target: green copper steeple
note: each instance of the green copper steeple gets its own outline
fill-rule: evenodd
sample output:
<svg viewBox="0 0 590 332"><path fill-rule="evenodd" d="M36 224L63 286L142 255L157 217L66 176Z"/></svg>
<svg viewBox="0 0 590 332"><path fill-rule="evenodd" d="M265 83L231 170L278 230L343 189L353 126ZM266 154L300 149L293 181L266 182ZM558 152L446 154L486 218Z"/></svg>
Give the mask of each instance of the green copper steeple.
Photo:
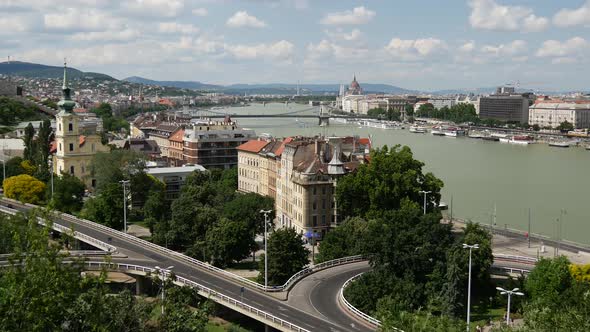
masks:
<svg viewBox="0 0 590 332"><path fill-rule="evenodd" d="M67 64L64 58L64 70L62 90L63 94L62 98L63 99L58 102L58 106L60 109L60 113L63 112L68 113L72 113L75 106L75 102L71 99L71 89L68 87L67 82Z"/></svg>

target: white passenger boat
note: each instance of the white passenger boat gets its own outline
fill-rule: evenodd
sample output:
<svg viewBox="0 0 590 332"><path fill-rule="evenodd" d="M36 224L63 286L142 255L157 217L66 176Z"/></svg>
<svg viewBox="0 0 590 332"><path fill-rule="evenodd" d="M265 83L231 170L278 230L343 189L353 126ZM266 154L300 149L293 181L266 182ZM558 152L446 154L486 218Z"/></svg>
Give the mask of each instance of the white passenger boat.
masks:
<svg viewBox="0 0 590 332"><path fill-rule="evenodd" d="M411 126L409 130L410 132L415 133L426 133L426 128L421 126Z"/></svg>

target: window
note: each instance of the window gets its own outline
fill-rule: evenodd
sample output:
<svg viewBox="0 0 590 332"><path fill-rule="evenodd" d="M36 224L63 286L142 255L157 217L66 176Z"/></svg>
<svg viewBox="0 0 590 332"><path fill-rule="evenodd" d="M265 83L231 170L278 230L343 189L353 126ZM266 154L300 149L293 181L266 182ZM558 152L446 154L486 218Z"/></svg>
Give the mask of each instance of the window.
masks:
<svg viewBox="0 0 590 332"><path fill-rule="evenodd" d="M317 191L316 189L318 188L314 187L313 190L313 195L316 195Z"/></svg>
<svg viewBox="0 0 590 332"><path fill-rule="evenodd" d="M313 216L312 221L313 219L313 227L316 227L317 225L317 216Z"/></svg>
<svg viewBox="0 0 590 332"><path fill-rule="evenodd" d="M322 199L322 209L326 209L326 199Z"/></svg>
<svg viewBox="0 0 590 332"><path fill-rule="evenodd" d="M73 125L74 124L70 123L68 125L68 131L71 131L69 132L73 131Z"/></svg>
<svg viewBox="0 0 590 332"><path fill-rule="evenodd" d="M63 144L59 143L59 147L58 151L60 151L61 153L62 149L62 145Z"/></svg>
<svg viewBox="0 0 590 332"><path fill-rule="evenodd" d="M324 187L326 186L322 187L322 194L324 194L325 196L326 192L326 187Z"/></svg>
<svg viewBox="0 0 590 332"><path fill-rule="evenodd" d="M326 224L326 216L324 215L322 215L322 225L325 226Z"/></svg>
<svg viewBox="0 0 590 332"><path fill-rule="evenodd" d="M313 210L316 210L317 208L317 204L315 200L313 203Z"/></svg>
<svg viewBox="0 0 590 332"><path fill-rule="evenodd" d="M74 175L74 166L70 166L70 174Z"/></svg>
<svg viewBox="0 0 590 332"><path fill-rule="evenodd" d="M71 143L69 145L69 151L74 151L74 145L75 144Z"/></svg>
<svg viewBox="0 0 590 332"><path fill-rule="evenodd" d="M95 145L93 142L91 146L91 151L94 152L95 152Z"/></svg>
<svg viewBox="0 0 590 332"><path fill-rule="evenodd" d="M61 125L61 123L59 123L58 126L58 130L61 131L62 130Z"/></svg>

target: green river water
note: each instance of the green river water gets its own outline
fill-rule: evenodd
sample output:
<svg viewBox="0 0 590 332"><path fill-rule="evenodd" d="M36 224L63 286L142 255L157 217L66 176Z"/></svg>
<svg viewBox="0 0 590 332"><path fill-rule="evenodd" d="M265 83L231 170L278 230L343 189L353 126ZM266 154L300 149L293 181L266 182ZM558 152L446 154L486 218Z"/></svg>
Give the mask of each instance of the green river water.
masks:
<svg viewBox="0 0 590 332"><path fill-rule="evenodd" d="M329 127L319 127L316 119L270 118L242 118L237 120L241 126L255 130L257 134L268 133L276 137L285 137L293 135L349 135L372 136L374 146L408 145L412 150L416 158L424 162L426 170L432 172L444 181L443 201L450 205L452 197L454 217L490 224L495 209L497 227L506 227L527 230L529 207L532 215L532 232L554 237L557 230L557 223L561 209L565 209L561 230L564 239L590 245L590 203L586 191L590 186L590 177L587 173L590 165L590 152L581 147L557 148L541 144L523 146L478 140L465 137L453 138L411 133L407 130L386 130L332 122ZM302 110L307 114L317 113L318 108L311 110L308 105L253 104L245 107L234 107L223 110L229 114L253 114L270 113L277 114Z"/></svg>

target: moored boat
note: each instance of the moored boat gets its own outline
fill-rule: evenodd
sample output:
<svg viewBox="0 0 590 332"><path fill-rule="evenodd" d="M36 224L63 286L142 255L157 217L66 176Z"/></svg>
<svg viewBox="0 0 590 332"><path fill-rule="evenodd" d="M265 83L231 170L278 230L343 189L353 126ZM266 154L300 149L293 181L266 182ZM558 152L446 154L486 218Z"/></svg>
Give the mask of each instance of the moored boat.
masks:
<svg viewBox="0 0 590 332"><path fill-rule="evenodd" d="M426 133L426 128L421 126L411 126L409 130L410 132L415 133Z"/></svg>
<svg viewBox="0 0 590 332"><path fill-rule="evenodd" d="M552 142L549 142L548 145L552 147L569 148L570 146L570 142L556 141Z"/></svg>

